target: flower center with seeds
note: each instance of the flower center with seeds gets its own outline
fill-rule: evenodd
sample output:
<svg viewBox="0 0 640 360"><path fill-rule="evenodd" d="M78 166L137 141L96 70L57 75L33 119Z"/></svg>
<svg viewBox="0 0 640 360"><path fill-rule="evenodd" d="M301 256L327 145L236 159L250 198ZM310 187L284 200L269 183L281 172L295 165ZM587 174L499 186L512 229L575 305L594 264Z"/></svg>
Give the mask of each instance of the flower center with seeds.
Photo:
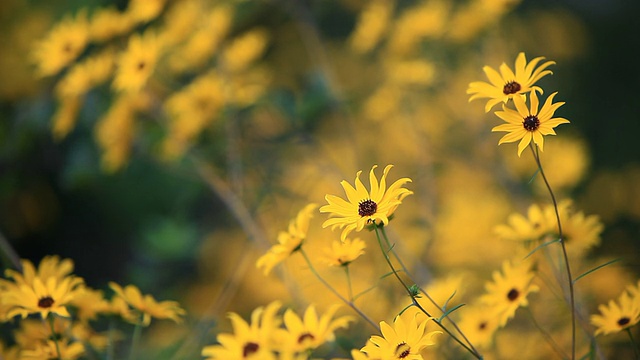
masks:
<svg viewBox="0 0 640 360"><path fill-rule="evenodd" d="M621 327L623 327L629 324L630 322L630 318L626 317L625 317L618 319L617 324Z"/></svg>
<svg viewBox="0 0 640 360"><path fill-rule="evenodd" d="M508 292L507 297L509 301L513 301L517 299L519 296L519 291L516 289L512 289Z"/></svg>
<svg viewBox="0 0 640 360"><path fill-rule="evenodd" d="M509 81L511 82L506 83L503 88L503 92L505 95L509 95L518 93L521 89L521 85L518 83L514 81Z"/></svg>
<svg viewBox="0 0 640 360"><path fill-rule="evenodd" d="M410 351L411 349L409 345L404 342L401 343L397 345L395 353L398 358L401 359L406 358L409 354L410 356Z"/></svg>
<svg viewBox="0 0 640 360"><path fill-rule="evenodd" d="M538 129L540 125L540 122L537 116L533 115L530 115L523 119L523 127L528 131L534 131Z"/></svg>
<svg viewBox="0 0 640 360"><path fill-rule="evenodd" d="M52 307L55 301L54 300L54 299L49 296L48 296L40 299L39 299L38 303L38 307L43 308L48 308Z"/></svg>
<svg viewBox="0 0 640 360"><path fill-rule="evenodd" d="M245 358L257 352L259 348L259 346L257 343L249 342L243 347L243 358Z"/></svg>
<svg viewBox="0 0 640 360"><path fill-rule="evenodd" d="M358 213L361 217L370 216L371 216L375 214L377 210L377 203L369 199L359 202L358 209Z"/></svg>

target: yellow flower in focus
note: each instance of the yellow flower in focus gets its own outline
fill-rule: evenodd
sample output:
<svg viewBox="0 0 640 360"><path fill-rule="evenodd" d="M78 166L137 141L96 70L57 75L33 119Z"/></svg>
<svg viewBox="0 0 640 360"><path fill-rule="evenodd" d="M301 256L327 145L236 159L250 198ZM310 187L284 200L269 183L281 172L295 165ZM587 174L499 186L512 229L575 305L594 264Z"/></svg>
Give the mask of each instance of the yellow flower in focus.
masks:
<svg viewBox="0 0 640 360"><path fill-rule="evenodd" d="M109 282L109 287L115 292L116 296L121 298L139 315L126 319L126 320L141 324L147 327L150 323L152 318L161 319L170 319L177 323L182 321L182 316L186 314L176 301L165 301L157 302L150 294L143 295L138 288L133 285L128 285L123 288L119 285L113 282Z"/></svg>
<svg viewBox="0 0 640 360"><path fill-rule="evenodd" d="M39 42L33 52L33 57L37 67L37 71L40 76L48 76L55 75L78 57L84 50L89 41L88 24L86 16L86 11L80 11L75 18L66 17L51 30L44 39Z"/></svg>
<svg viewBox="0 0 640 360"><path fill-rule="evenodd" d="M279 334L279 341L282 347L282 353L292 355L303 353L316 348L327 342L333 341L335 337L334 332L340 328L346 328L353 319L351 316L344 316L333 319L333 318L340 305L334 305L329 308L326 313L319 317L314 306L310 305L306 310L302 318L290 309L286 310L283 317L286 330Z"/></svg>
<svg viewBox="0 0 640 360"><path fill-rule="evenodd" d="M359 53L365 53L371 50L377 45L384 34L390 22L394 6L393 1L382 0L370 1L359 15L356 26L348 41L352 49Z"/></svg>
<svg viewBox="0 0 640 360"><path fill-rule="evenodd" d="M625 290L617 301L611 299L608 305L601 304L598 308L601 314L591 315L590 320L593 325L597 327L595 334L597 335L602 334L606 335L612 333L616 333L636 325L640 320L640 301L637 297L633 298Z"/></svg>
<svg viewBox="0 0 640 360"><path fill-rule="evenodd" d="M56 255L50 255L44 257L40 262L37 269L32 262L26 259L21 259L22 272L9 269L5 271L5 276L12 278L17 285L25 284L31 286L33 285L35 278L38 278L45 283L50 278L54 278L58 281L62 280L72 273L74 267L72 259L62 259ZM4 285L10 285L14 283L0 279L0 288Z"/></svg>
<svg viewBox="0 0 640 360"><path fill-rule="evenodd" d="M38 277L34 278L32 284L19 283L12 286L7 286L0 297L0 301L8 307L6 317L9 318L19 315L24 318L31 314L40 314L42 319L46 319L50 313L65 317L70 317L67 307L77 294L80 286L84 281L80 278L70 276L60 280L54 277L50 277L45 281Z"/></svg>
<svg viewBox="0 0 640 360"><path fill-rule="evenodd" d="M306 238L310 220L313 216L313 212L318 206L312 203L304 207L298 214L295 219L291 220L289 224L288 231L281 231L278 235L278 244L274 245L262 256L256 261L256 268L263 268L264 275L268 275L273 268L299 249L303 242Z"/></svg>
<svg viewBox="0 0 640 360"><path fill-rule="evenodd" d="M52 340L36 344L35 349L22 349L20 353L20 359L34 359L38 360L49 359L57 359L72 360L79 359L85 352L84 345L80 341L71 342L66 339L60 339L56 341Z"/></svg>
<svg viewBox="0 0 640 360"><path fill-rule="evenodd" d="M510 143L520 140L518 147L518 155L520 156L522 152L529 144L532 140L543 152L544 140L543 135L556 135L554 128L560 124L569 123L568 119L560 118L553 118L554 112L565 102L552 103L553 99L557 92L552 94L548 97L539 111L539 105L538 98L535 91L530 95L530 109L527 109L524 98L519 96L513 98L517 111L506 108L503 104L503 111L497 111L496 115L508 123L493 127L492 132L500 131L508 133L499 140L499 145L503 143Z"/></svg>
<svg viewBox="0 0 640 360"><path fill-rule="evenodd" d="M233 73L241 71L245 69L264 52L269 38L268 33L263 29L254 29L243 34L237 37L227 46L223 50L221 56L222 65L224 69Z"/></svg>
<svg viewBox="0 0 640 360"><path fill-rule="evenodd" d="M544 59L544 57L537 57L527 64L525 54L522 52L518 54L515 64L515 73L504 62L500 67L500 73L488 66L484 66L483 70L491 83L481 82L471 82L467 90L467 94L471 94L469 101L481 98L490 98L485 107L486 113L495 105L501 102L506 104L508 100L518 98L515 94L524 94L530 92L534 93L537 91L542 93L542 89L534 84L541 78L553 72L544 69L556 63L552 61L547 61L538 66L538 63Z"/></svg>
<svg viewBox="0 0 640 360"><path fill-rule="evenodd" d="M505 261L502 267L502 272L496 270L493 274L493 282L489 282L485 285L487 293L480 298L481 303L495 309L495 314L498 319L499 326L502 327L515 315L516 310L520 307L524 307L528 306L528 295L539 290L538 286L531 283L535 275L530 269L531 264L525 261L516 263Z"/></svg>
<svg viewBox="0 0 640 360"><path fill-rule="evenodd" d="M465 306L460 312L462 317L461 320L458 324L461 330L473 345L482 348L488 348L492 345L495 334L499 327L499 317L494 313L494 309L490 307L479 305Z"/></svg>
<svg viewBox="0 0 640 360"><path fill-rule="evenodd" d="M365 253L364 249L366 248L365 242L358 238L352 239L347 238L343 241L333 240L331 248L325 248L325 258L329 266L346 266Z"/></svg>
<svg viewBox="0 0 640 360"><path fill-rule="evenodd" d="M281 305L277 300L264 307L259 307L254 310L251 315L251 322L247 323L237 313L230 313L229 315L233 328L233 334L222 333L217 336L218 345L205 346L202 350L202 355L208 360L242 360L246 359L265 360L275 360L273 339L275 334L278 330L281 320L276 314Z"/></svg>
<svg viewBox="0 0 640 360"><path fill-rule="evenodd" d="M361 350L367 354L369 358L373 359L390 360L419 360L423 359L421 352L425 347L435 345L434 336L443 332L437 331L425 332L429 317L418 323L417 318L415 315L407 322L403 316L397 316L394 321L392 326L384 321L379 322L382 336L375 335L370 338L367 343Z"/></svg>
<svg viewBox="0 0 640 360"><path fill-rule="evenodd" d="M370 172L369 180L371 191L367 190L359 178L362 171L357 171L355 182L355 188L343 180L341 184L347 196L347 201L335 195L326 194L325 198L329 204L321 207L320 211L324 213L330 213L330 218L323 223L322 228L332 226L332 230L337 227L343 229L340 240L344 241L351 230L360 231L368 224L382 224L387 225L390 217L405 197L414 192L402 187L406 183L411 182L410 178L402 178L395 181L387 190L386 183L386 178L393 165L386 165L379 183L374 171L378 165L374 165Z"/></svg>
<svg viewBox="0 0 640 360"><path fill-rule="evenodd" d="M154 71L159 57L161 48L160 43L153 32L147 30L143 35L135 34L130 37L127 49L121 54L118 60L118 65L113 84L114 89L121 91L138 92L144 87Z"/></svg>

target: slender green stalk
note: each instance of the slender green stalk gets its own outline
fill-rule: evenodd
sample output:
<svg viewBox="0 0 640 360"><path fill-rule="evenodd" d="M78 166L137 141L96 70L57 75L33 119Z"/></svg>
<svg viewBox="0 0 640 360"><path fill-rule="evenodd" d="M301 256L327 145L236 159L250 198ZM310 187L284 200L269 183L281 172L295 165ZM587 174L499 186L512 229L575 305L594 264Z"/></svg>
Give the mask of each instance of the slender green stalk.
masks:
<svg viewBox="0 0 640 360"><path fill-rule="evenodd" d="M318 273L305 252L301 246L298 251L303 257L308 265L310 270L317 279L328 289L335 295L344 303L350 307L360 316L379 332L380 332L379 326L370 318L365 314L351 301L345 298L323 278Z"/></svg>
<svg viewBox="0 0 640 360"><path fill-rule="evenodd" d="M132 337L131 347L129 356L129 360L133 360L137 359L137 347L138 347L141 335L142 325L142 315L143 317L142 313L139 320L135 325Z"/></svg>
<svg viewBox="0 0 640 360"><path fill-rule="evenodd" d="M54 341L57 353L59 359L62 359L62 355L60 349L58 338L55 331L54 322L54 316L51 314L49 314L48 318L51 330L51 335Z"/></svg>
<svg viewBox="0 0 640 360"><path fill-rule="evenodd" d="M634 338L632 334L631 328L627 328L626 330L628 334L630 341L631 344L634 350L635 358L636 360L640 359L640 352L639 352L637 344L635 342Z"/></svg>
<svg viewBox="0 0 640 360"><path fill-rule="evenodd" d="M571 313L572 342L571 359L575 360L576 350L576 325L575 304L574 283L572 277L569 261L567 253L565 240L563 234L562 226L557 203L554 193L543 170L539 155L538 147L534 147L533 143L531 143L530 148L544 182L549 193L553 204L557 222L560 242L563 254L564 260L568 281L570 299Z"/></svg>
<svg viewBox="0 0 640 360"><path fill-rule="evenodd" d="M464 334L455 322L449 316L441 306L423 289L419 287L421 293L436 307L445 315L444 318L446 318L469 346L475 353L479 353L470 341ZM407 268L398 255L393 247L392 247L385 230L383 225L380 229L383 237L388 248L400 265L404 273L415 283L415 280L412 279L409 272Z"/></svg>
<svg viewBox="0 0 640 360"><path fill-rule="evenodd" d="M456 336L437 319L432 316L416 299L415 295L401 278L391 261L388 253L392 251L391 245L385 250L380 234L383 225L374 224L376 236L379 246L390 269L392 271L396 278L404 288L407 293L411 298L413 305L415 306L426 315L432 319L442 330L463 347L471 354L478 359L484 359L477 351L466 344Z"/></svg>
<svg viewBox="0 0 640 360"><path fill-rule="evenodd" d="M349 269L349 264L347 264L343 265L347 281L348 289L348 297L349 301L353 301L353 294L351 280Z"/></svg>

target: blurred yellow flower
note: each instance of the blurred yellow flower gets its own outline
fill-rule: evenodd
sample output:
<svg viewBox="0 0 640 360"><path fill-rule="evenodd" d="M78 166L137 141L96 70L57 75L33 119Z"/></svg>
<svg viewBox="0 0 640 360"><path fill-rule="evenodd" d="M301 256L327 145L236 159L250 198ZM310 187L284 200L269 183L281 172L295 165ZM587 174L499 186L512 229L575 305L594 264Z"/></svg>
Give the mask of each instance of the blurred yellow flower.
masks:
<svg viewBox="0 0 640 360"><path fill-rule="evenodd" d="M223 69L233 73L241 71L245 69L264 52L269 38L267 31L265 29L257 28L249 31L233 39L231 43L222 50L221 59Z"/></svg>
<svg viewBox="0 0 640 360"><path fill-rule="evenodd" d="M532 241L539 240L541 237L558 227L555 222L550 224L545 216L542 208L536 204L533 204L528 208L527 217L526 217L519 213L513 213L507 218L508 225L504 225L502 224L495 227L495 234L502 239L518 241Z"/></svg>
<svg viewBox="0 0 640 360"><path fill-rule="evenodd" d="M325 256L324 256L329 266L346 266L365 253L364 249L366 248L365 242L358 238L353 239L347 238L343 241L334 240L331 247L324 249Z"/></svg>
<svg viewBox="0 0 640 360"><path fill-rule="evenodd" d="M352 49L359 53L366 53L373 49L380 41L389 25L394 7L393 1L383 0L377 0L375 1L370 1L361 12L358 17L356 26L348 41Z"/></svg>
<svg viewBox="0 0 640 360"><path fill-rule="evenodd" d="M84 96L69 96L61 99L57 109L52 119L52 131L54 139L59 140L67 136L74 128L76 124L78 114L84 99Z"/></svg>
<svg viewBox="0 0 640 360"><path fill-rule="evenodd" d="M278 334L278 341L282 347L281 349L282 353L292 356L303 353L316 348L327 342L333 341L335 337L334 332L338 329L347 327L349 323L353 321L352 316L343 316L333 319L334 316L340 305L332 305L324 314L319 317L314 305L310 305L306 310L303 317L298 316L293 310L289 309L286 310L283 317L286 329Z"/></svg>
<svg viewBox="0 0 640 360"><path fill-rule="evenodd" d="M85 286L80 289L69 304L76 309L76 315L79 320L84 321L95 320L99 314L110 312L110 304L104 297L102 290L95 290Z"/></svg>
<svg viewBox="0 0 640 360"><path fill-rule="evenodd" d="M600 314L591 315L590 320L593 325L597 327L595 334L597 335L602 334L606 335L612 333L616 333L635 325L640 321L640 301L637 296L632 298L626 291L621 294L617 302L611 299L607 306L603 304L598 307Z"/></svg>
<svg viewBox="0 0 640 360"><path fill-rule="evenodd" d="M367 354L369 358L373 359L390 360L399 360L408 359L419 360L423 359L421 352L425 347L435 345L434 336L443 333L439 331L424 332L430 319L428 318L418 323L417 316L413 315L408 322L401 316L397 316L394 321L392 326L384 321L379 322L382 336L375 335L370 338L367 343L361 350Z"/></svg>
<svg viewBox="0 0 640 360"><path fill-rule="evenodd" d="M556 62L548 61L537 67L538 63L544 59L544 57L537 57L527 64L525 54L522 52L518 54L515 64L515 73L504 62L500 67L500 73L488 66L484 66L483 70L491 83L481 82L471 82L467 90L467 94L471 94L469 101L481 98L490 98L485 107L486 113L495 105L501 102L506 103L510 99L520 98L515 96L517 94L524 94L530 92L538 92L542 93L542 88L533 85L541 78L553 72L545 69Z"/></svg>
<svg viewBox="0 0 640 360"><path fill-rule="evenodd" d="M56 92L58 96L63 98L83 95L92 88L107 81L112 75L115 63L114 53L109 48L99 53L88 58L82 62L75 64L65 75L56 86Z"/></svg>
<svg viewBox="0 0 640 360"><path fill-rule="evenodd" d="M465 336L474 346L487 349L493 344L494 336L499 327L499 318L495 312L495 308L484 305L470 305L460 309L461 320L458 324Z"/></svg>
<svg viewBox="0 0 640 360"><path fill-rule="evenodd" d="M343 180L341 184L347 196L347 201L335 195L326 194L325 198L329 204L321 207L320 211L324 213L330 213L330 218L323 223L323 229L331 225L333 230L337 227L342 228L341 240L345 240L347 235L353 230L360 231L368 224L382 224L387 225L390 217L405 197L414 193L402 186L412 180L408 178L402 178L395 181L387 190L386 178L393 165L386 165L379 183L374 171L378 165L374 165L370 172L369 180L371 191L367 190L359 178L362 171L357 171L355 182L355 188Z"/></svg>
<svg viewBox="0 0 640 360"><path fill-rule="evenodd" d="M89 32L91 40L95 42L103 42L124 34L131 30L133 26L131 19L113 7L99 8L93 13L89 25Z"/></svg>
<svg viewBox="0 0 640 360"><path fill-rule="evenodd" d="M480 302L483 304L493 308L498 319L498 323L500 327L505 326L509 319L513 318L518 307L524 307L528 306L528 295L539 290L538 286L531 283L535 275L530 269L531 263L527 261L517 262L505 261L502 266L502 272L498 271L494 271L493 276L493 281L485 284L487 293L480 297Z"/></svg>
<svg viewBox="0 0 640 360"><path fill-rule="evenodd" d="M95 129L95 133L96 139L102 151L102 157L101 161L104 169L111 172L119 170L128 160L130 153L135 131L134 125L136 106L135 104L136 100L124 95L115 99L108 112L99 119Z"/></svg>
<svg viewBox="0 0 640 360"><path fill-rule="evenodd" d="M4 290L0 296L0 301L8 307L6 317L9 318L19 315L24 318L31 314L40 314L42 319L46 319L50 313L65 317L70 317L67 307L73 299L78 293L83 280L80 278L69 276L60 280L55 277L50 277L45 281L38 277L34 278L32 284L20 283L9 286L5 286Z"/></svg>
<svg viewBox="0 0 640 360"><path fill-rule="evenodd" d="M119 55L118 64L114 80L113 86L116 90L123 91L138 92L144 87L154 71L159 57L161 48L155 34L151 31L148 31L143 34L135 34L130 37L127 49Z"/></svg>
<svg viewBox="0 0 640 360"><path fill-rule="evenodd" d="M125 14L128 17L135 23L145 23L150 21L154 19L161 13L165 6L166 0L131 0L128 4Z"/></svg>
<svg viewBox="0 0 640 360"><path fill-rule="evenodd" d="M569 123L568 119L560 118L553 118L554 112L565 102L552 103L553 99L557 92L550 95L546 100L541 109L539 109L539 105L538 98L534 90L530 97L530 109L527 108L524 97L518 96L513 98L517 111L506 108L503 104L503 111L496 111L496 115L508 123L493 127L492 132L509 132L499 140L499 145L503 143L510 143L520 140L518 147L518 155L520 156L522 152L532 141L543 151L544 141L543 135L556 135L554 128L560 124Z"/></svg>
<svg viewBox="0 0 640 360"><path fill-rule="evenodd" d="M67 339L58 339L57 341L49 340L36 344L35 349L22 349L20 353L20 359L34 359L38 360L49 359L59 359L70 360L79 359L85 352L85 348L82 342L77 341L71 342Z"/></svg>
<svg viewBox="0 0 640 360"><path fill-rule="evenodd" d="M242 360L246 359L265 360L275 360L274 347L274 336L280 326L281 320L276 314L280 308L281 305L279 301L275 301L264 307L259 307L254 310L251 315L251 322L247 323L237 313L230 313L229 317L232 323L233 329L233 334L222 333L217 336L218 345L205 346L202 350L202 355L208 360Z"/></svg>
<svg viewBox="0 0 640 360"><path fill-rule="evenodd" d="M265 275L269 274L273 268L299 249L303 242L306 238L310 220L313 216L313 213L318 206L312 203L304 207L298 214L295 219L291 220L287 231L281 231L278 235L278 244L274 245L262 256L256 261L256 268L262 268Z"/></svg>
<svg viewBox="0 0 640 360"><path fill-rule="evenodd" d="M41 76L48 76L57 74L61 70L77 58L83 51L88 43L89 38L88 25L86 15L86 11L81 11L76 14L75 18L67 17L60 22L48 33L46 37L39 42L33 52L33 57L37 67L37 73Z"/></svg>
<svg viewBox="0 0 640 360"><path fill-rule="evenodd" d="M150 324L152 318L161 319L170 319L177 323L181 322L183 317L186 313L179 305L177 301L165 301L157 302L152 295L143 295L139 289L133 285L128 285L123 288L115 282L109 282L109 287L114 291L116 296L123 299L134 311L131 317L126 320L146 326Z"/></svg>
<svg viewBox="0 0 640 360"><path fill-rule="evenodd" d="M586 215L581 211L577 212L573 211L571 201L565 200L558 205L563 234L563 239L566 245L566 248L570 256L582 257L590 249L600 244L600 234L604 231L604 226L597 215ZM548 223L547 227L551 229L554 236L558 237L557 219L553 206L550 205L545 208L545 215Z"/></svg>

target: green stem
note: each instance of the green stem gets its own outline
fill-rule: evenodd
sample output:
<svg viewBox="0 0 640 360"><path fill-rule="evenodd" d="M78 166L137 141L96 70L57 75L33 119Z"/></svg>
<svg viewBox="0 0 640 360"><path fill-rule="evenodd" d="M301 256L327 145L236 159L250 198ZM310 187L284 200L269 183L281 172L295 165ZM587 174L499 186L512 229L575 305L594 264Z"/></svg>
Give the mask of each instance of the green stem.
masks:
<svg viewBox="0 0 640 360"><path fill-rule="evenodd" d="M133 331L131 347L129 356L129 360L132 360L137 359L137 348L139 344L141 334L142 326L142 320L143 314L141 314L139 320L136 324Z"/></svg>
<svg viewBox="0 0 640 360"><path fill-rule="evenodd" d="M571 312L572 344L571 359L575 360L576 348L576 326L575 303L575 298L573 281L565 241L563 234L562 226L557 203L554 193L545 174L540 160L538 147L534 147L532 142L530 146L533 156L538 166L539 171L543 179L551 198L554 207L558 228L558 232L563 254L564 260L568 281L570 300Z"/></svg>
<svg viewBox="0 0 640 360"><path fill-rule="evenodd" d="M567 359L568 357L564 353L561 348L554 340L552 336L544 329L540 325L536 320L530 308L526 307L525 309L529 315L532 322L544 338L545 340L562 359Z"/></svg>
<svg viewBox="0 0 640 360"><path fill-rule="evenodd" d="M353 294L351 280L349 269L349 264L347 264L343 265L347 281L349 301L353 301Z"/></svg>
<svg viewBox="0 0 640 360"><path fill-rule="evenodd" d="M54 316L50 313L48 316L48 318L51 330L51 335L54 341L59 360L60 358L61 360L62 356L60 349L58 338L55 331L54 320L55 322Z"/></svg>
<svg viewBox="0 0 640 360"><path fill-rule="evenodd" d="M626 330L628 334L631 344L634 350L635 358L636 360L640 359L640 355L637 344L635 342L634 338L632 334L631 328L627 328Z"/></svg>
<svg viewBox="0 0 640 360"><path fill-rule="evenodd" d="M387 247L390 249L385 249L380 236L380 232L385 230L378 230L383 229L383 225L374 224L376 236L379 246L390 269L396 278L404 288L407 293L411 298L413 305L434 321L440 328L475 357L478 359L484 358L474 349L473 349L463 342L448 329L439 321L435 318L425 309L421 305L416 299L414 294L401 278L391 261L388 252L392 251L391 245Z"/></svg>
<svg viewBox="0 0 640 360"><path fill-rule="evenodd" d="M409 279L415 283L415 280L411 276L407 268L404 263L400 258L393 247L392 247L385 230L384 226L381 226L380 229L386 244L389 250L393 255L400 265L403 271L409 278ZM454 321L447 314L445 317L451 324L473 351L474 353L479 354L477 350L470 341L465 335ZM437 308L445 315L445 310L421 287L419 287L420 292Z"/></svg>
<svg viewBox="0 0 640 360"><path fill-rule="evenodd" d="M308 265L310 270L315 277L328 289L335 295L344 303L354 310L357 314L370 324L373 328L380 332L380 329L376 323L359 309L353 302L345 298L336 290L323 278L318 273L305 252L301 246L298 251L303 257Z"/></svg>

